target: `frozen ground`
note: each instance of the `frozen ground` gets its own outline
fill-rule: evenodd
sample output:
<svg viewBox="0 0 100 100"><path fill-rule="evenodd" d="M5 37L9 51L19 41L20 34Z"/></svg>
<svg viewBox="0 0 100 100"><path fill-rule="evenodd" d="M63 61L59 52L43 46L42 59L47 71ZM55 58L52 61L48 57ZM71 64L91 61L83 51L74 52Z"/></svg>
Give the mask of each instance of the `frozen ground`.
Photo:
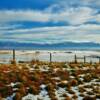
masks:
<svg viewBox="0 0 100 100"><path fill-rule="evenodd" d="M49 61L50 59L50 53L52 53L52 61L57 61L61 62L62 60L62 62L69 61L67 62L74 61L74 56L76 53L77 57L82 57L87 56L87 62L93 61L94 62L98 62L98 59L96 58L91 58L88 56L100 56L100 52L98 51L78 51L80 50L74 51L67 51L69 50L63 51L44 51L46 50L42 51L40 51L36 50L38 51L34 51L30 50L32 51L16 51L16 60L19 61L29 61L33 59L38 60L45 61ZM8 63L12 58L12 51L0 51L0 62L3 63ZM83 59L82 59L77 60L83 62Z"/></svg>

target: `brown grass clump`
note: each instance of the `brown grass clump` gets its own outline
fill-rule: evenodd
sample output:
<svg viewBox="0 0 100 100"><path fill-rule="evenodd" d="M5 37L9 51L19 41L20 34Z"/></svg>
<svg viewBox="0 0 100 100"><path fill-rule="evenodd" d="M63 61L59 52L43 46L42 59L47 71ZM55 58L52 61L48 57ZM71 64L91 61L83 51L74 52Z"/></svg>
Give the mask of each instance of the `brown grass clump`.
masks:
<svg viewBox="0 0 100 100"><path fill-rule="evenodd" d="M67 91L71 94L75 94L76 93L72 90Z"/></svg>
<svg viewBox="0 0 100 100"><path fill-rule="evenodd" d="M85 86L80 86L79 88L79 92L83 93L84 92L86 91L84 87Z"/></svg>
<svg viewBox="0 0 100 100"><path fill-rule="evenodd" d="M33 85L33 87L32 85L29 89L29 91L32 91L32 94L37 95L38 95L40 91L39 92L39 88Z"/></svg>
<svg viewBox="0 0 100 100"><path fill-rule="evenodd" d="M94 97L86 96L82 99L85 100L96 100L96 98Z"/></svg>
<svg viewBox="0 0 100 100"><path fill-rule="evenodd" d="M76 100L78 97L75 93L72 97L74 100Z"/></svg>
<svg viewBox="0 0 100 100"><path fill-rule="evenodd" d="M88 74L83 77L83 78L85 82L89 82L93 79L92 78L91 74Z"/></svg>
<svg viewBox="0 0 100 100"><path fill-rule="evenodd" d="M22 96L25 96L26 94L26 90L24 86L20 88L19 91Z"/></svg>
<svg viewBox="0 0 100 100"><path fill-rule="evenodd" d="M93 91L88 91L87 94L90 95L94 95Z"/></svg>
<svg viewBox="0 0 100 100"><path fill-rule="evenodd" d="M69 77L69 72L61 70L59 70L55 73L56 75L56 76L60 77L61 80L67 80Z"/></svg>
<svg viewBox="0 0 100 100"><path fill-rule="evenodd" d="M71 97L67 96L66 97L64 100L72 100Z"/></svg>
<svg viewBox="0 0 100 100"><path fill-rule="evenodd" d="M59 100L54 96L53 97L52 95L51 100Z"/></svg>
<svg viewBox="0 0 100 100"><path fill-rule="evenodd" d="M63 88L67 86L68 82L66 81L61 81L58 85L58 86Z"/></svg>
<svg viewBox="0 0 100 100"><path fill-rule="evenodd" d="M1 93L0 96L0 100L2 100L3 99Z"/></svg>
<svg viewBox="0 0 100 100"><path fill-rule="evenodd" d="M12 99L15 100L22 100L22 96L20 92L16 92L16 94L14 98Z"/></svg>
<svg viewBox="0 0 100 100"><path fill-rule="evenodd" d="M85 96L84 93L80 93L80 96L83 97Z"/></svg>
<svg viewBox="0 0 100 100"><path fill-rule="evenodd" d="M78 81L75 79L74 79L70 81L71 86L75 86L78 85Z"/></svg>
<svg viewBox="0 0 100 100"><path fill-rule="evenodd" d="M66 95L65 93L61 96L66 97L67 97L67 93Z"/></svg>
<svg viewBox="0 0 100 100"><path fill-rule="evenodd" d="M96 94L96 98L100 99L100 94Z"/></svg>

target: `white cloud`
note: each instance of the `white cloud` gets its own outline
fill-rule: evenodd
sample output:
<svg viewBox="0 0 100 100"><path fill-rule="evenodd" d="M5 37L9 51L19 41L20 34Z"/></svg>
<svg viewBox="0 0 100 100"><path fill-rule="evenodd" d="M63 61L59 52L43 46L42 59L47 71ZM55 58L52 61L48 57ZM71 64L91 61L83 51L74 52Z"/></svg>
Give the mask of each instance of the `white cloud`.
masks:
<svg viewBox="0 0 100 100"><path fill-rule="evenodd" d="M0 11L0 22L4 23L5 21L5 23L8 22L25 21L36 22L51 22L49 21L56 22L65 22L73 25L77 25L82 24L91 20L95 18L96 18L95 14L97 11L91 8L87 7L80 7L76 8L72 8L66 9L68 8L63 9L59 12L60 11L56 11L56 13L55 13L51 11L50 12L50 8L48 8L43 11L26 10L16 10L18 11L12 10L6 10ZM53 9L51 6L51 10Z"/></svg>
<svg viewBox="0 0 100 100"><path fill-rule="evenodd" d="M96 7L100 7L100 0L59 0L58 3L59 5L70 6L76 5L79 6L87 6L90 7L88 6L95 8Z"/></svg>
<svg viewBox="0 0 100 100"><path fill-rule="evenodd" d="M47 22L49 18L49 14L44 13L41 11L27 10L16 10L18 11L14 10L4 10L0 11L0 22L9 22L22 21L32 21L43 22Z"/></svg>
<svg viewBox="0 0 100 100"><path fill-rule="evenodd" d="M13 25L7 24L0 24L0 30L6 30L10 29L14 29L24 26L21 24L11 24Z"/></svg>
<svg viewBox="0 0 100 100"><path fill-rule="evenodd" d="M75 25L82 24L88 21L93 19L93 15L95 12L93 9L85 7L82 7L78 8L71 8L60 13L56 14L53 15L52 20L55 21L59 21L57 22L62 21L69 22L70 24Z"/></svg>
<svg viewBox="0 0 100 100"><path fill-rule="evenodd" d="M91 7L92 6L93 6L100 5L100 0L59 0L59 3L52 5L49 7L43 10L36 10L32 9L24 10L0 10L0 40L6 40L13 41L26 42L45 43L55 43L69 41L81 41L79 42L86 41L91 41L100 43L100 24L84 24L86 23L94 21L100 23L100 14L98 14L99 10L95 8ZM24 29L19 26L16 24L13 26L14 25L9 25L9 23L16 22L27 22L40 22L44 23L53 22L53 23L60 22L64 22L69 24L69 26L61 26L49 27L31 28L30 29L28 28ZM75 4L79 5L77 7L71 6ZM4 24L6 26L1 26ZM68 3L67 5L65 4ZM94 2L94 5L93 4ZM81 5L83 6L80 6Z"/></svg>
<svg viewBox="0 0 100 100"><path fill-rule="evenodd" d="M99 8L100 4L100 0L82 0L83 4L94 6L98 6Z"/></svg>
<svg viewBox="0 0 100 100"><path fill-rule="evenodd" d="M96 42L100 43L100 33L99 35L100 30L100 26L98 25L93 25L90 24L86 25L74 26L70 26L54 27L47 27L39 28L25 29L27 30L23 29L17 29L13 31L12 29L12 31L8 31L4 30L3 32L8 34L2 34L2 36L1 37L6 40L8 39L10 40L22 42L24 41L25 42L46 43L56 43L70 41L74 41L74 42L78 41L82 42L85 41L89 41Z"/></svg>
<svg viewBox="0 0 100 100"><path fill-rule="evenodd" d="M99 13L96 17L95 15L95 20L100 23L100 15Z"/></svg>

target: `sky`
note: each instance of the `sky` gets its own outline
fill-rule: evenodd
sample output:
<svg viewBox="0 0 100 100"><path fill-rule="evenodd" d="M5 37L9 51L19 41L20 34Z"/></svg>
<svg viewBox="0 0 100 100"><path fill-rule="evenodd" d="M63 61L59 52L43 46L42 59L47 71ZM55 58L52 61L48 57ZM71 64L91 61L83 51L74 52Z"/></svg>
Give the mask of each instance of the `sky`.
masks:
<svg viewBox="0 0 100 100"><path fill-rule="evenodd" d="M68 42L89 42L100 43L100 0L0 0L0 42L7 41L23 43L34 43L43 44L48 43L50 44Z"/></svg>

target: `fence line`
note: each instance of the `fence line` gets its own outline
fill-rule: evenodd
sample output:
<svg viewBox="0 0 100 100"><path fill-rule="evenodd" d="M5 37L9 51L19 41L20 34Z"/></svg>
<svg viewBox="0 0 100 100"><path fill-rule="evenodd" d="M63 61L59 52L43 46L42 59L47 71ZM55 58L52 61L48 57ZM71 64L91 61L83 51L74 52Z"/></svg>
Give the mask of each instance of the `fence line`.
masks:
<svg viewBox="0 0 100 100"><path fill-rule="evenodd" d="M83 60L81 62L85 63L88 62L87 59L89 60L89 59L94 58L98 60L96 62L100 63L100 56L94 56L96 55L92 56L88 56L84 55L83 57L76 56L78 55L76 53L72 58L74 63L77 63L81 61L79 60ZM10 57L10 61L11 59L13 62L17 61L16 52L17 51L13 49L12 52L12 60ZM55 57L52 52L49 52L49 54L48 58L50 63L54 61L53 58ZM90 63L94 63L92 62L94 61L90 60ZM68 62L67 60L66 58L66 62ZM36 58L35 55L33 56ZM36 59L38 60L39 60L41 59ZM70 62L72 61L68 61ZM73 58L74 58L74 59L73 60ZM22 58L22 60L23 60L23 59ZM65 62L65 61L64 60L64 62Z"/></svg>

